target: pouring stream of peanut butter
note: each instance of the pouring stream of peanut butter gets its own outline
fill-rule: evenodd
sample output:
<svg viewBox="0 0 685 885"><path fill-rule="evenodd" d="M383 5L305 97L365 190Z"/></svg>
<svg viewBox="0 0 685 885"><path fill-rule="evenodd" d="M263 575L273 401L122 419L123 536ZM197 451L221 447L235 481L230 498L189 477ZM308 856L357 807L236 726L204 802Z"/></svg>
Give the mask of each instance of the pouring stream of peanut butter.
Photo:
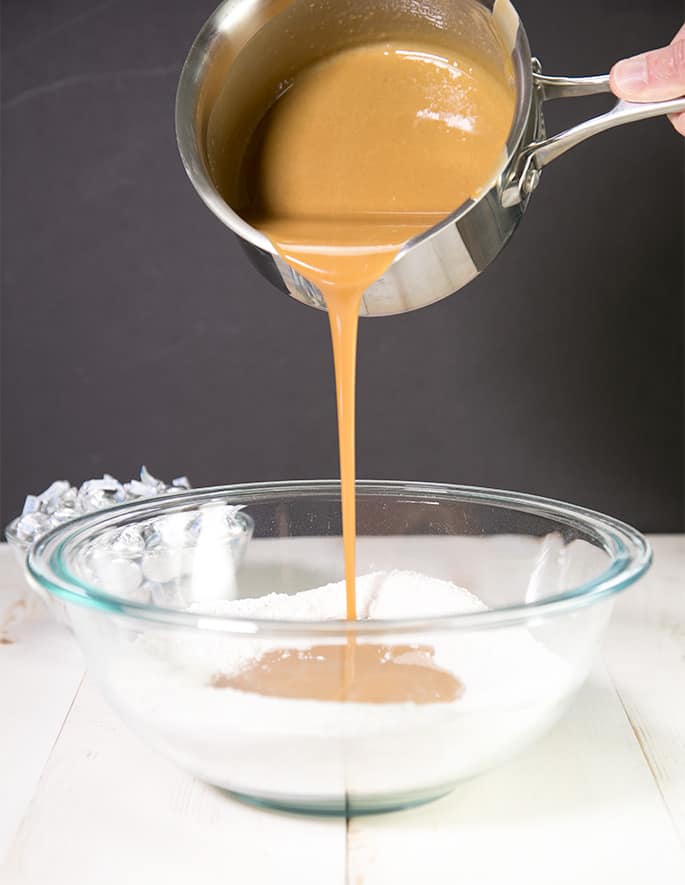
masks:
<svg viewBox="0 0 685 885"><path fill-rule="evenodd" d="M356 619L355 584L355 402L357 329L360 304L364 291L384 273L405 242L432 227L468 199L488 188L501 166L514 111L514 89L503 77L498 78L475 59L457 55L443 47L405 41L368 44L343 50L298 72L261 120L247 148L242 168L248 195L240 214L267 235L285 261L320 290L328 308L334 355L338 418L347 619Z"/></svg>
<svg viewBox="0 0 685 885"><path fill-rule="evenodd" d="M513 88L472 59L454 57L439 47L388 42L365 45L342 51L301 71L264 116L250 144L243 167L251 189L246 219L267 234L284 260L321 290L329 312L334 355L337 397L348 618L355 619L355 382L357 326L360 300L365 290L385 272L403 244L439 221L490 183L501 164L515 106Z"/></svg>

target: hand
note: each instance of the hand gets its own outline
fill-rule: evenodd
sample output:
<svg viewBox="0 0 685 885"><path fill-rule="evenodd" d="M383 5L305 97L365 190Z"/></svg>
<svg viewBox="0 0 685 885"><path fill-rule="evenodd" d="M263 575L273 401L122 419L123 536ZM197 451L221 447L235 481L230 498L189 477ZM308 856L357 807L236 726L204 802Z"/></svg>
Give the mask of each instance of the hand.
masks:
<svg viewBox="0 0 685 885"><path fill-rule="evenodd" d="M685 95L685 26L684 24L669 46L639 55L619 62L612 68L610 77L611 89L617 97L632 101L658 101L678 98ZM680 134L685 135L685 112L669 117L675 128Z"/></svg>

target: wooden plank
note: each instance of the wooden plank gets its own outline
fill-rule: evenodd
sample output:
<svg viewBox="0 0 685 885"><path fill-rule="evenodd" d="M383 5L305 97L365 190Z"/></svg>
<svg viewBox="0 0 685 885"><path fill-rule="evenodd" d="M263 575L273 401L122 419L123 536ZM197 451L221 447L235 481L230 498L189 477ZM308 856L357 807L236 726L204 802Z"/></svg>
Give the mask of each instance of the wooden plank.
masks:
<svg viewBox="0 0 685 885"><path fill-rule="evenodd" d="M41 774L70 707L83 674L83 660L74 639L65 628L55 622L27 586L12 550L5 544L0 544L0 778L2 785L2 797L0 801L0 864L25 813L38 784Z"/></svg>
<svg viewBox="0 0 685 885"><path fill-rule="evenodd" d="M468 885L500 885L504 882L524 882L528 885L578 885L602 885L606 883L680 885L685 879L685 858L660 795L608 675L600 665L565 717L545 738L502 767L463 784L443 800L408 811L349 822L348 885L386 885L390 883L429 882L433 885L458 882Z"/></svg>
<svg viewBox="0 0 685 885"><path fill-rule="evenodd" d="M86 885L148 885L159 882L169 885L240 883L244 885L294 881L301 885L343 885L345 864L345 821L341 819L309 819L253 809L196 780L143 745L115 718L94 686L86 678L44 772L38 792L12 846L1 879L5 885Z"/></svg>
<svg viewBox="0 0 685 885"><path fill-rule="evenodd" d="M636 737L647 760L668 808L674 825L685 846L685 536L655 536L651 538L654 550L654 566L644 580L621 595L617 603L605 645L605 658L616 688L632 724Z"/></svg>

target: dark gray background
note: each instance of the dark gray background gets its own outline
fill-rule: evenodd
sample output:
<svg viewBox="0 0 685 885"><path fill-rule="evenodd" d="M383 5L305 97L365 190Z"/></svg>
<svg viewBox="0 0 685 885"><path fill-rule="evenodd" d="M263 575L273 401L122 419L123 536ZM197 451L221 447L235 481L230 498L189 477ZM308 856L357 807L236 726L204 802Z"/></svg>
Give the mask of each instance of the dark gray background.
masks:
<svg viewBox="0 0 685 885"><path fill-rule="evenodd" d="M3 25L2 522L16 514L24 496L63 476L76 482L106 471L128 479L142 462L166 478L186 471L195 484L337 475L334 399L326 317L272 290L249 266L237 244L194 194L177 157L173 129L173 101L178 72L191 40L214 5L213 0L6 0ZM362 321L359 362L359 476L474 483L542 493L602 509L654 532L683 530L683 144L662 119L616 130L580 147L548 170L513 243L482 278L454 297L411 315ZM548 73L599 74L622 56L669 42L684 15L677 0L519 0L533 48ZM579 118L594 106L583 101L549 109L552 128Z"/></svg>

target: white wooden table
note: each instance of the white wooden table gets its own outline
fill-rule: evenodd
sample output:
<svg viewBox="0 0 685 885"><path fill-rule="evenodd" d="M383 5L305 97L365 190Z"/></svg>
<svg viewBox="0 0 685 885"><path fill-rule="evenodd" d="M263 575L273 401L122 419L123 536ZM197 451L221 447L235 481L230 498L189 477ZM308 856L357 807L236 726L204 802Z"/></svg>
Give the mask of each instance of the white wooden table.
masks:
<svg viewBox="0 0 685 885"><path fill-rule="evenodd" d="M293 883L304 885L400 885L407 883L478 885L614 885L683 885L685 881L685 536L654 536L655 564L647 579L621 596L599 664L571 710L553 732L505 766L462 785L442 800L410 811L350 820L304 818L252 809L193 779L143 746L110 712L86 675L76 642L29 596L10 549L0 544L0 882L4 885L137 885Z"/></svg>

